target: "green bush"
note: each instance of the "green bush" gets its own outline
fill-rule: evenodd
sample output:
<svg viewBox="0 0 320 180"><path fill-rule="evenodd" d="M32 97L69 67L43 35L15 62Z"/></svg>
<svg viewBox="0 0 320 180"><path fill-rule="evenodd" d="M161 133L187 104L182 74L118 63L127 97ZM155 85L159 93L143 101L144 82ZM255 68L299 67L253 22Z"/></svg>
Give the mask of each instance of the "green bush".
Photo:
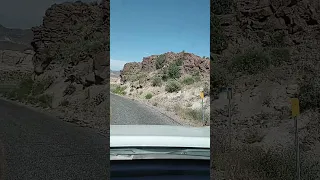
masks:
<svg viewBox="0 0 320 180"><path fill-rule="evenodd" d="M71 103L66 99L64 99L64 100L60 102L60 106L66 107Z"/></svg>
<svg viewBox="0 0 320 180"><path fill-rule="evenodd" d="M156 69L161 69L164 65L165 59L165 55L159 55L161 56L157 57L156 62Z"/></svg>
<svg viewBox="0 0 320 180"><path fill-rule="evenodd" d="M29 78L24 79L19 83L18 88L17 88L10 93L10 97L11 95L13 99L16 99L20 101L25 101L27 97L31 94L33 87L34 81L30 78L32 77L27 77Z"/></svg>
<svg viewBox="0 0 320 180"><path fill-rule="evenodd" d="M43 93L44 93L45 90L48 89L53 82L53 80L52 79L48 77L49 78L43 79L44 80L34 82L32 89L32 95L39 95Z"/></svg>
<svg viewBox="0 0 320 180"><path fill-rule="evenodd" d="M197 72L193 72L192 75L193 79L196 81L200 81L201 80L200 71L195 71Z"/></svg>
<svg viewBox="0 0 320 180"><path fill-rule="evenodd" d="M147 99L151 99L152 98L152 94L150 93L149 93L144 97Z"/></svg>
<svg viewBox="0 0 320 180"><path fill-rule="evenodd" d="M47 107L51 107L52 106L53 96L54 95L44 94L42 96L41 94L38 98L39 105L45 108Z"/></svg>
<svg viewBox="0 0 320 180"><path fill-rule="evenodd" d="M178 66L182 66L184 61L184 59L182 58L180 58L176 60L176 65Z"/></svg>
<svg viewBox="0 0 320 180"><path fill-rule="evenodd" d="M152 86L155 86L153 87L157 86L161 87L162 83L162 79L159 77L155 77L152 82Z"/></svg>
<svg viewBox="0 0 320 180"><path fill-rule="evenodd" d="M264 51L260 50L249 50L243 54L239 54L237 55L232 59L231 68L234 72L243 72L249 74L256 74L260 72L269 67L270 63L270 59L266 53Z"/></svg>
<svg viewBox="0 0 320 180"><path fill-rule="evenodd" d="M180 70L179 65L178 67L175 63L171 63L168 68L168 77L172 79L176 79L180 78L181 74L180 75Z"/></svg>
<svg viewBox="0 0 320 180"><path fill-rule="evenodd" d="M123 87L119 85L114 88L112 90L113 93L121 95L125 95L126 94L125 89L128 87L125 86Z"/></svg>
<svg viewBox="0 0 320 180"><path fill-rule="evenodd" d="M175 92L179 92L177 91L181 90L181 86L178 82L174 80L170 80L166 85L165 90L170 93Z"/></svg>
<svg viewBox="0 0 320 180"><path fill-rule="evenodd" d="M289 62L290 60L290 53L289 49L285 48L275 48L270 50L270 56L271 64L276 65L274 66L278 66L280 65L284 62Z"/></svg>
<svg viewBox="0 0 320 180"><path fill-rule="evenodd" d="M184 84L189 85L194 83L195 81L193 77L185 77L182 82Z"/></svg>

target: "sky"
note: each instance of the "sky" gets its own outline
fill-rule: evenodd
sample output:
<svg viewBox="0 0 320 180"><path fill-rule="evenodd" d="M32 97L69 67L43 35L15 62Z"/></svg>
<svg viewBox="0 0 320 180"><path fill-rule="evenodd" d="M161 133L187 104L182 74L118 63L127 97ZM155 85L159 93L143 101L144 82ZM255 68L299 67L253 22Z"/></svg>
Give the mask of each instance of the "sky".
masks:
<svg viewBox="0 0 320 180"><path fill-rule="evenodd" d="M126 62L141 62L143 57L160 54L171 51L176 53L183 51L195 54L199 56L210 56L210 0L111 0L110 5L110 54L111 58L110 62L111 70L121 70Z"/></svg>
<svg viewBox="0 0 320 180"><path fill-rule="evenodd" d="M59 3L68 2L74 2L77 0L1 0L0 3L0 24L8 28L13 28L28 29L34 26L38 26L38 25L42 24L42 20L46 10L47 9L52 5L56 3L59 4ZM82 2L91 2L95 0L93 0L82 0Z"/></svg>

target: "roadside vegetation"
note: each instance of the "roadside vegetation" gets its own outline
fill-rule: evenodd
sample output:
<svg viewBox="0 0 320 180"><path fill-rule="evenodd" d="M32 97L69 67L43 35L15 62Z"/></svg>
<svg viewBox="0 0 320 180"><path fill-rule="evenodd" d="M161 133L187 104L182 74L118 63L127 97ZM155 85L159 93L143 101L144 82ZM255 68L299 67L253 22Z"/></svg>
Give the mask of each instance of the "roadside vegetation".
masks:
<svg viewBox="0 0 320 180"><path fill-rule="evenodd" d="M38 105L45 108L47 107L51 107L53 98L53 96L54 95L45 93L45 92L53 82L50 77L41 81L35 81L30 77L24 78L26 79L21 80L17 87L10 89L8 89L2 93L5 97L12 100L16 100L25 103L30 103L34 105Z"/></svg>
<svg viewBox="0 0 320 180"><path fill-rule="evenodd" d="M222 173L222 176L227 179L238 180L246 179L247 180L290 180L295 179L296 172L295 163L295 156L294 147L284 148L272 148L265 150L259 147L255 147L246 145L239 147L234 146L230 152L225 141L226 134L220 133L223 131L219 131L211 138L215 141L212 143L216 146L213 149L213 169ZM307 159L304 154L302 154L301 171L301 175L302 179L318 179L319 177L317 173L320 173L320 164Z"/></svg>
<svg viewBox="0 0 320 180"><path fill-rule="evenodd" d="M174 108L174 110L178 115L184 119L195 121L203 123L206 123L209 122L210 118L210 115L207 113L204 114L204 122L203 122L202 111L201 109L184 108L179 105L176 105Z"/></svg>
<svg viewBox="0 0 320 180"><path fill-rule="evenodd" d="M126 86L116 85L115 86L111 86L111 92L117 94L122 95L126 95L126 91L125 91L127 87Z"/></svg>

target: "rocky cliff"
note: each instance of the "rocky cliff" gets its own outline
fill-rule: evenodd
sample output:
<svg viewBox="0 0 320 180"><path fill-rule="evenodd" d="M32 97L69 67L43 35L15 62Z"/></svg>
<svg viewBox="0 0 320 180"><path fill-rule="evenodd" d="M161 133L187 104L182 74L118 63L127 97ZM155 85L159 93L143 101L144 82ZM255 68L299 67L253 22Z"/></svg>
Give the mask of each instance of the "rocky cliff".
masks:
<svg viewBox="0 0 320 180"><path fill-rule="evenodd" d="M32 28L33 34L33 39L31 43L33 49L31 59L28 55L29 65L25 76L19 76L19 81L16 88L4 93L6 97L29 104L46 108L66 120L72 122L91 127L96 128L106 133L107 129L108 117L107 105L109 94L109 37L107 36L109 20L107 16L109 9L108 3L105 0L100 3L85 3L78 1L74 3L69 2L60 4L55 4L46 10L42 25ZM12 67L13 60L8 66ZM16 70L14 73L19 74Z"/></svg>
<svg viewBox="0 0 320 180"><path fill-rule="evenodd" d="M216 132L226 127L228 120L227 108L228 104L225 88L229 86L233 88L232 110L233 142L237 144L256 146L262 146L267 149L278 147L285 149L291 147L294 134L290 98L297 96L300 100L301 114L299 124L299 133L303 156L315 159L320 159L318 151L320 142L318 138L320 134L315 130L320 124L319 119L310 117L319 116L319 97L318 85L320 81L318 74L320 65L319 57L320 39L319 26L320 4L315 0L234 0L222 1L216 0L212 6L211 33L211 56L213 60L211 64L211 87L214 98L212 98L212 126ZM281 162L288 163L291 157L286 157ZM283 166L289 168L290 164L282 164ZM280 154L278 158L283 158ZM283 179L285 177L277 177Z"/></svg>

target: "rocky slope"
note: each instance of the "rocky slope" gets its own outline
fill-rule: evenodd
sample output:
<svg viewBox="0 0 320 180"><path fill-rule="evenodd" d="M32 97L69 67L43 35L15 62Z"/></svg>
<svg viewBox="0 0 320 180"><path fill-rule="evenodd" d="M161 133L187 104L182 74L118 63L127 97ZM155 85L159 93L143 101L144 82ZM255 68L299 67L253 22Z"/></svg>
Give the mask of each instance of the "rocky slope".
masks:
<svg viewBox="0 0 320 180"><path fill-rule="evenodd" d="M104 35L108 28L108 19L105 14L108 13L109 8L106 0L99 3L92 3L88 4L79 1L74 3L69 2L65 3L52 5L46 12L43 20L43 24L37 27L32 27L33 35L33 39L31 43L34 53L31 60L32 68L28 75L21 79L19 88L6 94L7 97L31 104L39 105L48 108L57 113L65 120L96 128L105 133L107 132L108 122L107 106L109 100L108 95L109 71L108 50L109 52L108 37Z"/></svg>
<svg viewBox="0 0 320 180"><path fill-rule="evenodd" d="M212 125L214 132L226 128L228 119L227 110L228 101L225 94L224 88L228 86L233 87L232 111L233 117L233 140L235 144L266 147L266 149L278 147L285 149L293 146L294 126L291 111L290 98L296 97L300 98L301 112L299 119L299 132L302 151L304 160L311 157L320 160L319 149L320 145L319 132L320 122L318 118L319 98L318 84L320 79L318 75L320 62L319 57L320 27L319 23L320 5L316 0L281 1L267 0L238 0L232 1L215 1L214 12L211 19L212 31L211 47L213 61L211 65L212 74L211 78L212 92L215 96L212 100ZM291 178L287 176L277 178L286 179ZM286 157L282 163L290 160ZM295 166L289 164L291 168Z"/></svg>
<svg viewBox="0 0 320 180"><path fill-rule="evenodd" d="M178 53L168 52L163 54L144 57L141 62L125 63L123 70L120 71L120 81L113 81L114 84L122 85L113 89L114 92L148 103L156 108L161 109L166 113L174 118L183 124L192 125L202 125L201 110L201 100L199 95L201 90L205 89L206 95L205 100L206 118L208 121L210 103L209 105L209 84L210 60L206 57L200 57L191 53L183 52Z"/></svg>

